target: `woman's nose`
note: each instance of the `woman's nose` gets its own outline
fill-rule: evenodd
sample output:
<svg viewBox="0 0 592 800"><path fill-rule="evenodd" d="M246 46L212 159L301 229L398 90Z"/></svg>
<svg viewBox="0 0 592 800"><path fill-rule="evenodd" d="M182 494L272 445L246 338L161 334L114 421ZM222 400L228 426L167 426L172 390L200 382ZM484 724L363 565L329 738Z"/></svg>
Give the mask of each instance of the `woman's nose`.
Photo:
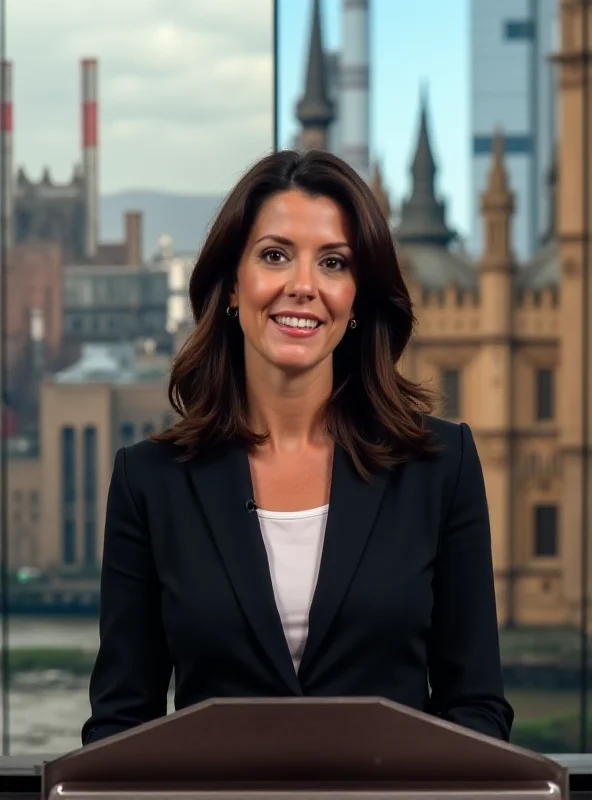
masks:
<svg viewBox="0 0 592 800"><path fill-rule="evenodd" d="M302 259L295 263L288 285L286 288L288 293L292 296L308 297L310 298L316 296L317 291L316 284L316 272L314 262L309 259Z"/></svg>

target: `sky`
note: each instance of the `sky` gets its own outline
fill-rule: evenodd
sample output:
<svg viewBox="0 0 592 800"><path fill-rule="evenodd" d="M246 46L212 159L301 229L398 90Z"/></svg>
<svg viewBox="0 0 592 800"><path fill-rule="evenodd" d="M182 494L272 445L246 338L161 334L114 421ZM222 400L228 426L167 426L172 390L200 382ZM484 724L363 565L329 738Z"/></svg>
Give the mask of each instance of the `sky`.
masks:
<svg viewBox="0 0 592 800"><path fill-rule="evenodd" d="M51 0L7 0L7 55L14 63L15 162L36 179L47 164L56 180L67 180L80 156L80 58L99 58L100 134L100 188L103 193L134 189L158 189L171 192L217 194L227 192L243 170L272 147L272 0ZM440 169L438 184L441 194L449 200L450 222L464 233L469 221L468 104L468 0L372 0L372 154L381 161L392 197L397 203L409 189L408 170L417 129L420 82L425 81L429 92L432 141ZM310 23L311 0L279 0L280 143L289 145L295 130L293 107L301 91ZM340 46L340 0L322 0L325 40L330 47Z"/></svg>
<svg viewBox="0 0 592 800"><path fill-rule="evenodd" d="M103 194L125 189L160 189L175 192L219 194L228 190L248 164L270 150L272 143L272 0L46 0L7 0L7 56L14 61L14 132L15 164L24 164L31 177L38 178L44 165L49 165L56 180L68 180L80 155L80 58L99 58L100 137L100 187Z"/></svg>
<svg viewBox="0 0 592 800"><path fill-rule="evenodd" d="M398 203L409 191L409 167L417 135L420 88L423 82L428 89L430 134L438 169L437 189L448 202L450 224L462 233L468 233L470 220L469 105L469 0L370 0L371 12L370 46L371 50L371 154L381 162L392 200ZM289 146L297 129L293 106L302 91L307 54L312 0L279 0L280 137L282 146ZM341 0L321 0L324 43L330 49L339 49L341 37Z"/></svg>

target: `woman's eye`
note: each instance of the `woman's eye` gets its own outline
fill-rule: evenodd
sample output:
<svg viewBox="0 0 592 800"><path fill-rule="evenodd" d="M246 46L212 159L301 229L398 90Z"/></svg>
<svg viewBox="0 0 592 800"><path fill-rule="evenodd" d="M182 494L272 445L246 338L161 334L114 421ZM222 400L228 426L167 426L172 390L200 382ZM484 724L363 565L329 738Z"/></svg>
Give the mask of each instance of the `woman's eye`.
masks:
<svg viewBox="0 0 592 800"><path fill-rule="evenodd" d="M344 268L345 264L344 259L333 256L327 257L324 261L324 265L331 270L336 270Z"/></svg>
<svg viewBox="0 0 592 800"><path fill-rule="evenodd" d="M282 252L275 250L269 250L263 253L263 258L271 263L280 263L284 256Z"/></svg>

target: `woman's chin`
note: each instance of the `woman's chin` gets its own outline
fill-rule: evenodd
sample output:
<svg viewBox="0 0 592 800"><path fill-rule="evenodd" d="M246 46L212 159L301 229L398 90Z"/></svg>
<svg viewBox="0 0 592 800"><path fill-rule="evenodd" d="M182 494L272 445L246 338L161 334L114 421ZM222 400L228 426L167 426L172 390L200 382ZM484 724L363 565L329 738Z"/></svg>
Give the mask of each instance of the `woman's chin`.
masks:
<svg viewBox="0 0 592 800"><path fill-rule="evenodd" d="M292 377L301 373L307 373L318 368L324 369L332 367L332 352L325 346L313 346L310 340L306 340L301 343L282 343L263 341L259 340L257 347L247 342L246 354L247 370L250 364L253 368L257 362L279 372L284 372Z"/></svg>
<svg viewBox="0 0 592 800"><path fill-rule="evenodd" d="M281 354L276 354L274 358L270 359L276 368L291 375L308 372L312 369L319 368L326 359L319 359L318 355L297 353L283 353Z"/></svg>
<svg viewBox="0 0 592 800"><path fill-rule="evenodd" d="M284 360L277 363L277 368L282 371L291 376L293 376L306 373L318 367L318 363L307 360Z"/></svg>

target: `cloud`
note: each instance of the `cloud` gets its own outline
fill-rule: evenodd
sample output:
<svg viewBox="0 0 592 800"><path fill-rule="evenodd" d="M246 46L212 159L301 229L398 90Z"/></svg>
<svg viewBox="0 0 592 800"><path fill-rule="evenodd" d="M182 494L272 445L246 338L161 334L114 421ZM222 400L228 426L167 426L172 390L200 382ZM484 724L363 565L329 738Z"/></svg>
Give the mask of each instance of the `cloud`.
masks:
<svg viewBox="0 0 592 800"><path fill-rule="evenodd" d="M35 177L46 164L58 180L69 177L80 150L80 58L95 56L99 61L100 137L101 190L112 191L127 188L151 188L202 193L226 191L241 171L272 146L272 0L100 0L53 0L47 3L36 0L7 0L7 54L14 61L15 159Z"/></svg>

